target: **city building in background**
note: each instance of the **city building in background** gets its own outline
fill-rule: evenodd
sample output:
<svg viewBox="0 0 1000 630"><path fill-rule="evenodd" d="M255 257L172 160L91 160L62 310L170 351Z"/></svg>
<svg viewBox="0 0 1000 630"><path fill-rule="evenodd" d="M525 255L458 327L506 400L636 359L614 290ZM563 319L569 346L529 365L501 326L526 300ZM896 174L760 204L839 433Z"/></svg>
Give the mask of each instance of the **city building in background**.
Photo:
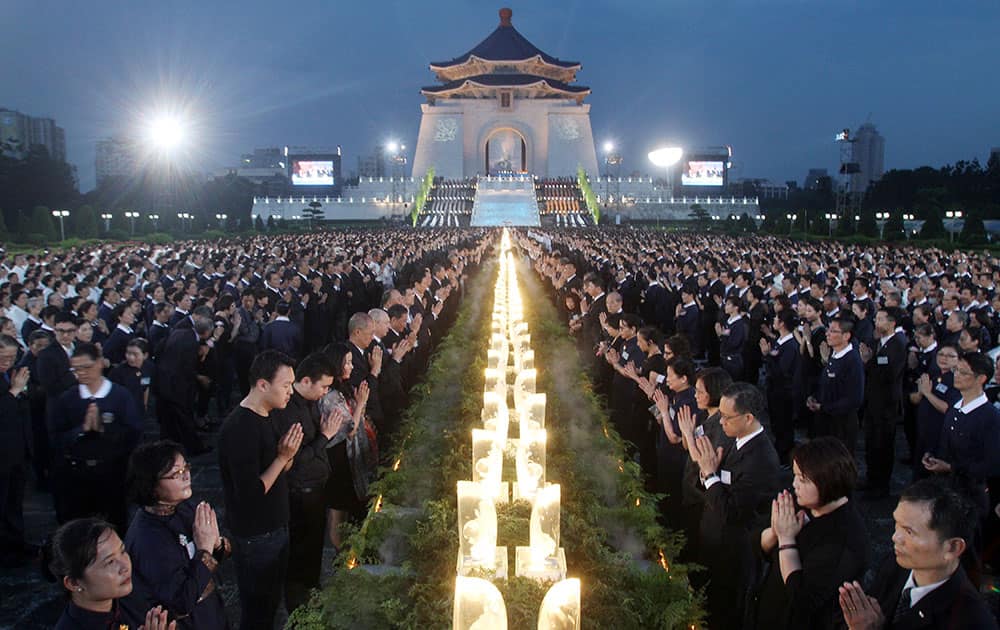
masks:
<svg viewBox="0 0 1000 630"><path fill-rule="evenodd" d="M15 110L0 108L0 154L17 159L23 159L34 145L45 147L50 158L62 162L66 162L66 140L65 131L57 125L54 119L42 117L34 117Z"/></svg>
<svg viewBox="0 0 1000 630"><path fill-rule="evenodd" d="M357 159L357 176L363 178L367 177L371 178L384 177L389 175L389 169L387 167L387 161L388 152L386 145L379 145L374 148L371 154L363 157L359 156Z"/></svg>
<svg viewBox="0 0 1000 630"><path fill-rule="evenodd" d="M858 172L851 173L851 190L862 195L866 192L871 183L880 180L884 172L884 159L885 139L879 133L873 123L865 123L858 128L853 137L854 162L858 165Z"/></svg>
<svg viewBox="0 0 1000 630"><path fill-rule="evenodd" d="M121 137L114 137L101 140L96 143L95 164L96 183L99 187L110 178L122 178L131 177L136 174L138 162L134 143Z"/></svg>

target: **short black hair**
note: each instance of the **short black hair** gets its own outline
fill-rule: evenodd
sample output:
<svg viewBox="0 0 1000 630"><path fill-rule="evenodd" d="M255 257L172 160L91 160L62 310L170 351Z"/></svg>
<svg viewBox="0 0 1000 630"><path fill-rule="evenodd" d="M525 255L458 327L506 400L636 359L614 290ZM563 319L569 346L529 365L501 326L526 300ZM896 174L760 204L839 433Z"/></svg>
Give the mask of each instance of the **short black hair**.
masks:
<svg viewBox="0 0 1000 630"><path fill-rule="evenodd" d="M619 323L620 325L623 324L630 328L635 329L639 329L641 324L641 319L637 315L630 313L625 313L620 316Z"/></svg>
<svg viewBox="0 0 1000 630"><path fill-rule="evenodd" d="M959 360L967 363L975 376L984 376L988 382L994 373L995 366L993 360L988 357L985 353L975 351L961 353Z"/></svg>
<svg viewBox="0 0 1000 630"><path fill-rule="evenodd" d="M758 421L764 408L764 397L757 387L748 383L740 382L734 382L723 390L722 397L732 399L736 413L752 414Z"/></svg>
<svg viewBox="0 0 1000 630"><path fill-rule="evenodd" d="M295 369L295 377L297 381L307 378L314 382L320 380L326 376L335 377L335 370L329 358L322 352L313 352L300 361L298 365Z"/></svg>
<svg viewBox="0 0 1000 630"><path fill-rule="evenodd" d="M699 371L696 380L701 380L704 387L709 397L708 407L718 407L722 393L727 387L733 383L732 376L721 367L710 367Z"/></svg>
<svg viewBox="0 0 1000 630"><path fill-rule="evenodd" d="M843 497L849 497L853 491L857 482L858 473L853 456L839 439L828 436L823 436L801 443L792 450L791 457L805 477L812 481L818 490L820 503L825 504Z"/></svg>
<svg viewBox="0 0 1000 630"><path fill-rule="evenodd" d="M975 509L969 500L937 479L930 478L918 481L904 489L900 497L900 502L921 503L929 504L931 515L929 526L942 542L954 538L961 538L971 545L973 533L973 523L978 522Z"/></svg>
<svg viewBox="0 0 1000 630"><path fill-rule="evenodd" d="M690 359L683 357L675 357L666 361L666 367L672 370L679 377L685 378L690 386L694 387L696 380L696 369L694 363Z"/></svg>
<svg viewBox="0 0 1000 630"><path fill-rule="evenodd" d="M130 500L142 507L153 506L157 504L159 500L156 494L156 488L160 479L170 471L178 455L184 456L184 449L180 444L169 440L160 440L139 445L132 453L129 460L126 478L126 486Z"/></svg>
<svg viewBox="0 0 1000 630"><path fill-rule="evenodd" d="M258 354L254 359L250 367L249 374L249 379L252 385L262 379L269 382L273 381L277 373L282 366L287 366L294 369L294 360L286 354L277 350L269 349Z"/></svg>
<svg viewBox="0 0 1000 630"><path fill-rule="evenodd" d="M664 337L663 333L657 326L643 326L637 333L644 338L647 343L651 343L659 348L662 348Z"/></svg>
<svg viewBox="0 0 1000 630"><path fill-rule="evenodd" d="M79 356L84 357L88 357L93 360L98 361L103 357L100 348L96 344L90 343L80 343L75 346L73 354L74 358Z"/></svg>
<svg viewBox="0 0 1000 630"><path fill-rule="evenodd" d="M140 350L144 354L149 354L149 345L148 341L144 338L140 337L136 337L128 341L126 348L134 347Z"/></svg>
<svg viewBox="0 0 1000 630"><path fill-rule="evenodd" d="M404 305L400 304L394 304L387 309L387 313L390 319L397 319L408 316L408 309Z"/></svg>

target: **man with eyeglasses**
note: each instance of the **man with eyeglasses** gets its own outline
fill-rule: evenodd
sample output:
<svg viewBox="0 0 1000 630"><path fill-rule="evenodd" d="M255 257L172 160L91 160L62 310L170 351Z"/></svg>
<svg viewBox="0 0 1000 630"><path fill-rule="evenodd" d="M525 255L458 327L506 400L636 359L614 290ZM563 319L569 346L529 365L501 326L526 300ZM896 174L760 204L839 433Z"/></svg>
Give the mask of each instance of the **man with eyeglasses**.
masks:
<svg viewBox="0 0 1000 630"><path fill-rule="evenodd" d="M937 476L944 476L965 490L980 510L980 518L985 518L989 505L986 481L1000 473L1000 412L989 403L983 389L994 373L994 364L986 354L976 352L962 353L954 373L954 386L962 396L945 414L939 442L935 452L923 454L922 462L925 469Z"/></svg>
<svg viewBox="0 0 1000 630"><path fill-rule="evenodd" d="M74 352L77 330L77 325L71 314L63 312L57 315L54 319L55 342L39 352L36 364L37 379L46 398L46 408L50 415L56 400L61 394L77 384L76 380L70 370L70 357Z"/></svg>
<svg viewBox="0 0 1000 630"><path fill-rule="evenodd" d="M820 374L817 389L806 401L807 408L815 414L810 432L812 437L830 435L842 440L849 452L854 453L859 425L858 412L862 405L865 388L864 364L858 351L851 343L854 326L853 318L842 316L832 320L826 334L826 346L821 346L820 355L825 364Z"/></svg>
<svg viewBox="0 0 1000 630"><path fill-rule="evenodd" d="M724 449L715 447L707 436L696 437L690 450L691 456L697 463L704 491L705 505L700 524L701 561L708 568L711 579L707 592L711 627L716 628L740 628L742 620L744 596L751 581L750 532L764 523L769 515L770 501L777 492L779 483L779 462L777 453L759 421L759 417L764 408L764 397L755 386L745 383L733 383L723 390L719 406L720 422L725 435L735 440Z"/></svg>
<svg viewBox="0 0 1000 630"><path fill-rule="evenodd" d="M81 343L74 350L70 363L78 385L59 396L52 411L49 422L51 446L54 455L53 486L58 522L62 523L78 517L104 515L122 531L126 525L124 475L128 458L141 437L142 415L137 403L126 388L113 383L103 376L103 356L95 344Z"/></svg>

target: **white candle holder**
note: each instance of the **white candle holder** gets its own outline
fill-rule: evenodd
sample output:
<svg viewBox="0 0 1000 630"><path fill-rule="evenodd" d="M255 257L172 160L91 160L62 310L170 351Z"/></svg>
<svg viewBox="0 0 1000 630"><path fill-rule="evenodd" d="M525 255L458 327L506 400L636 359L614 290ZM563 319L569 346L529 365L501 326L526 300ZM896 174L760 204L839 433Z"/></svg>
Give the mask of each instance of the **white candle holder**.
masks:
<svg viewBox="0 0 1000 630"><path fill-rule="evenodd" d="M581 624L581 584L579 578L568 578L554 584L550 587L543 600L539 611L538 630L580 630Z"/></svg>
<svg viewBox="0 0 1000 630"><path fill-rule="evenodd" d="M459 576L456 579L453 615L453 630L507 630L507 617L505 603L502 595L494 584L484 579Z"/></svg>
<svg viewBox="0 0 1000 630"><path fill-rule="evenodd" d="M457 562L457 574L466 576L471 572L480 570L488 572L493 578L506 579L508 571L507 562L507 548L496 546L497 528L497 519L495 507L492 499L479 483L468 481L457 481L457 488L458 506L457 506L460 543Z"/></svg>
<svg viewBox="0 0 1000 630"><path fill-rule="evenodd" d="M515 575L541 580L551 580L556 581L565 579L566 573L565 551L559 546L560 538L560 484L550 484L538 490L532 509L529 527L529 547L516 547Z"/></svg>

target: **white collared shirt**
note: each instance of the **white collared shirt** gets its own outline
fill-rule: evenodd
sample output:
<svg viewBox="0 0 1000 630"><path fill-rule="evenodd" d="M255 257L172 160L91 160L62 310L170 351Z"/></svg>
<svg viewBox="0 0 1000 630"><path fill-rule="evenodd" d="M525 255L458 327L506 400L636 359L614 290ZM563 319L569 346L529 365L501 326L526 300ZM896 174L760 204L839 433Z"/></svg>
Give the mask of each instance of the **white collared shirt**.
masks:
<svg viewBox="0 0 1000 630"><path fill-rule="evenodd" d="M836 359L841 359L849 353L852 348L851 343L846 346L841 350L833 353L831 358Z"/></svg>
<svg viewBox="0 0 1000 630"><path fill-rule="evenodd" d="M921 349L921 353L927 353L932 352L936 350L938 346L936 340L935 340L927 347L922 350Z"/></svg>
<svg viewBox="0 0 1000 630"><path fill-rule="evenodd" d="M735 445L737 450L739 450L744 446L751 440L765 431L761 425L757 430L750 434L746 436L736 439Z"/></svg>
<svg viewBox="0 0 1000 630"><path fill-rule="evenodd" d="M909 605L912 609L920 600L931 592L945 583L950 577L935 583L924 586L917 586L914 579L914 574L911 569L908 579L904 585L903 590L910 588L909 596L910 600Z"/></svg>
<svg viewBox="0 0 1000 630"><path fill-rule="evenodd" d="M964 414L970 413L981 406L988 403L988 399L985 393L983 393L968 403L963 405L963 400L960 399L959 401L955 403L954 408L959 410L959 413Z"/></svg>
<svg viewBox="0 0 1000 630"><path fill-rule="evenodd" d="M727 325L731 325L736 322L740 320L744 316L740 315L736 315L738 316L732 316L727 319Z"/></svg>
<svg viewBox="0 0 1000 630"><path fill-rule="evenodd" d="M788 341L794 338L794 334L789 333L777 339L777 345L780 346L787 342Z"/></svg>
<svg viewBox="0 0 1000 630"><path fill-rule="evenodd" d="M101 385L96 392L92 393L90 391L85 385L81 384L78 385L78 389L81 399L88 399L92 398L101 399L106 397L110 392L112 388L112 382L104 377Z"/></svg>
<svg viewBox="0 0 1000 630"><path fill-rule="evenodd" d="M130 335L134 333L132 328L120 323L115 327Z"/></svg>

